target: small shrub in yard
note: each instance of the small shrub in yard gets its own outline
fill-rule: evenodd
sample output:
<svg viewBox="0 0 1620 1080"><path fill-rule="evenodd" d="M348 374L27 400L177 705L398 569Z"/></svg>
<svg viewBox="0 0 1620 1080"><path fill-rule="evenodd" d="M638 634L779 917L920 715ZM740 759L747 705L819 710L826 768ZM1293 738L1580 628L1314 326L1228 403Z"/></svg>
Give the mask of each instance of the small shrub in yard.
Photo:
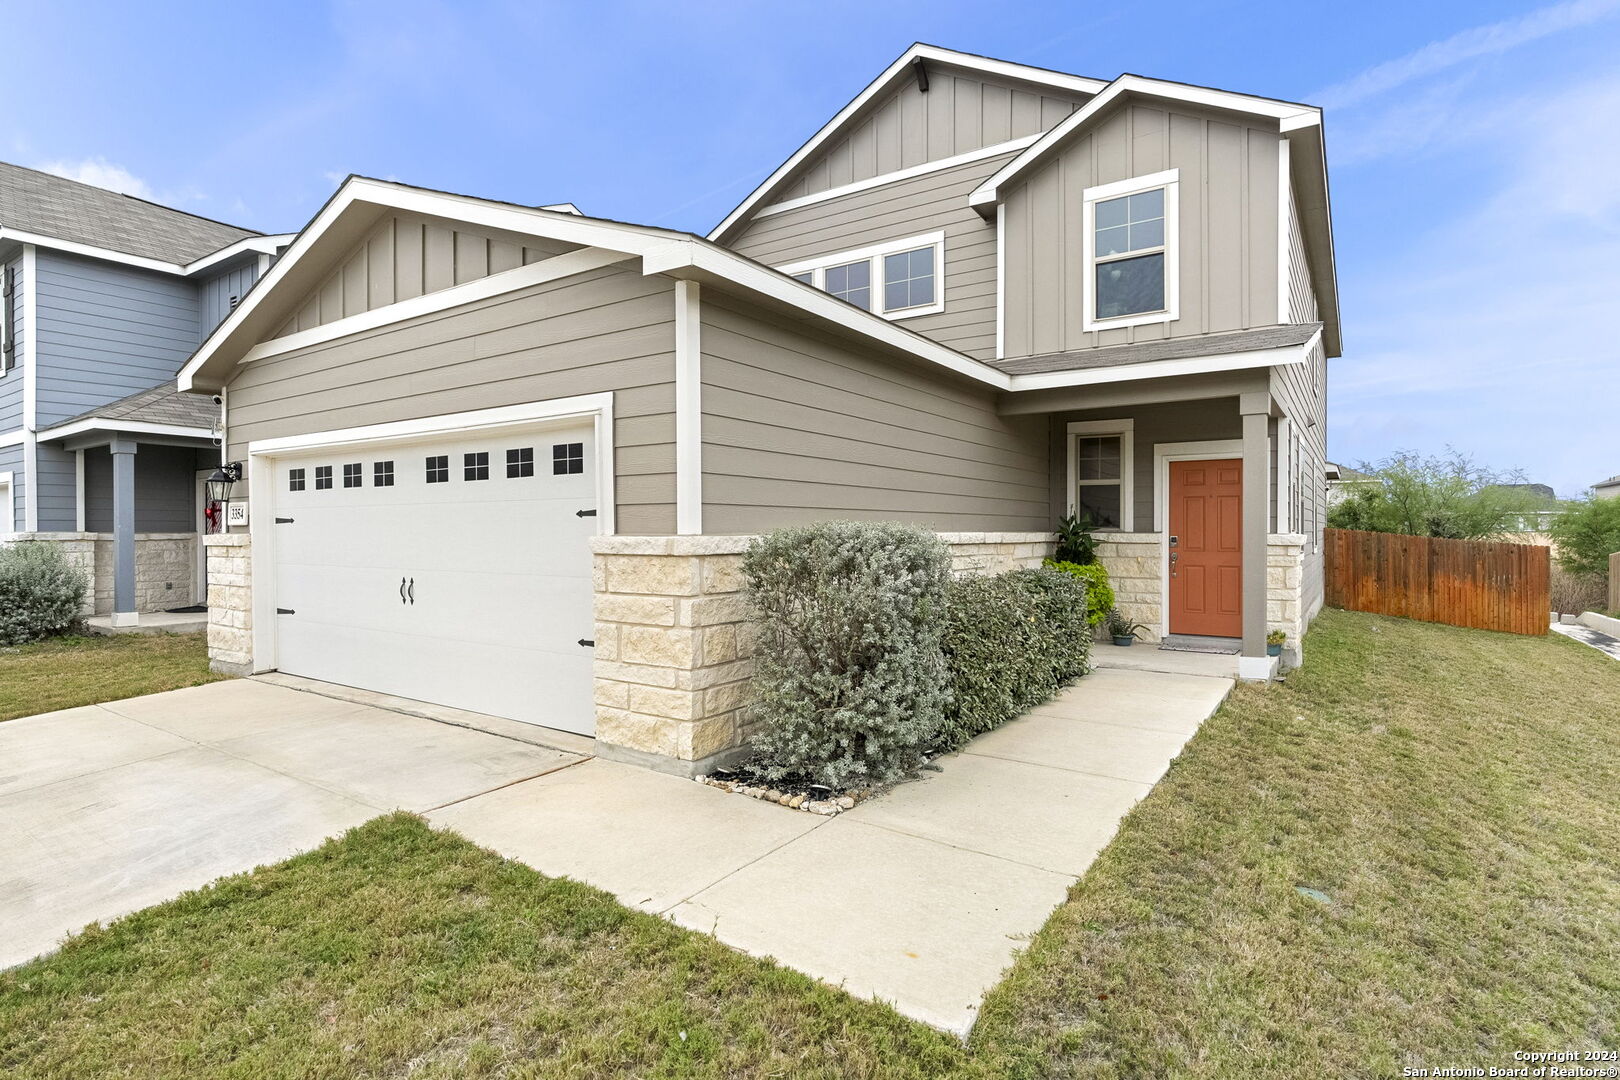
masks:
<svg viewBox="0 0 1620 1080"><path fill-rule="evenodd" d="M943 749L958 747L1048 699L1062 686L1085 673L1093 634L1088 619L1085 579L1051 569L1015 571L991 577L969 577L951 582L944 647L951 676L952 699L946 710L938 746Z"/></svg>
<svg viewBox="0 0 1620 1080"><path fill-rule="evenodd" d="M24 543L0 548L0 646L11 646L65 632L78 622L87 584L82 574L68 564L57 547L47 543Z"/></svg>
<svg viewBox="0 0 1620 1080"><path fill-rule="evenodd" d="M925 749L935 743L950 690L941 646L951 562L947 545L929 530L892 523L835 522L777 531L753 543L743 559L751 601L762 626L756 656L754 719L763 727L754 740L758 772L767 779L803 778L841 790L894 781L917 769Z"/></svg>
<svg viewBox="0 0 1620 1080"><path fill-rule="evenodd" d="M1087 587L1086 594L1087 624L1094 626L1102 622L1115 604L1115 594L1110 584L1107 569L1100 563L1080 564L1051 559L1043 561L1043 567L1069 575L1085 583Z"/></svg>

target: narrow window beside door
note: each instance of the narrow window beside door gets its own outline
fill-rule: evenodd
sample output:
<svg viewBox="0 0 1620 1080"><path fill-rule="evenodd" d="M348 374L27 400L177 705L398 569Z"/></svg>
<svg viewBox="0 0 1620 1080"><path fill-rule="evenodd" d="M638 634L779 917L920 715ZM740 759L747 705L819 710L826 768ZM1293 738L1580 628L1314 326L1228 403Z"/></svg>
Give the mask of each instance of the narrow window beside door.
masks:
<svg viewBox="0 0 1620 1080"><path fill-rule="evenodd" d="M489 452L464 453L464 480L469 481L480 481L489 479Z"/></svg>
<svg viewBox="0 0 1620 1080"><path fill-rule="evenodd" d="M554 475L583 473L583 443L571 443L569 444L557 444L553 446L553 471Z"/></svg>
<svg viewBox="0 0 1620 1080"><path fill-rule="evenodd" d="M288 470L288 491L304 491L306 479L305 469L301 468L297 468Z"/></svg>
<svg viewBox="0 0 1620 1080"><path fill-rule="evenodd" d="M439 455L426 457L426 483L448 483L448 455Z"/></svg>
<svg viewBox="0 0 1620 1080"><path fill-rule="evenodd" d="M374 487L394 486L394 464L392 460L376 462L374 466Z"/></svg>
<svg viewBox="0 0 1620 1080"><path fill-rule="evenodd" d="M532 447L509 449L506 453L507 478L533 477L534 473L534 451Z"/></svg>
<svg viewBox="0 0 1620 1080"><path fill-rule="evenodd" d="M333 470L331 466L318 466L315 470L315 490L322 490L331 489L333 485Z"/></svg>

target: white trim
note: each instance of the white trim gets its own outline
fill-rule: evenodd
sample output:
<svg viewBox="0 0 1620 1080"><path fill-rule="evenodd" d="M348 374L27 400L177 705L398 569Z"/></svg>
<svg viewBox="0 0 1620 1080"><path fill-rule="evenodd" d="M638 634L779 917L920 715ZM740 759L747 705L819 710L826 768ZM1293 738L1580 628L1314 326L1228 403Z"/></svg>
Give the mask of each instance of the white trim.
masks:
<svg viewBox="0 0 1620 1080"><path fill-rule="evenodd" d="M1108 367L1018 375L1012 376L1008 389L1013 392L1075 386L1104 384L1123 381L1305 363L1320 334L1320 330L1306 344L1215 355L1127 364Z"/></svg>
<svg viewBox="0 0 1620 1080"><path fill-rule="evenodd" d="M1291 425L1289 419L1285 416L1278 418L1275 435L1277 452L1276 507L1276 533L1289 533L1292 522L1291 491L1291 475L1296 450L1291 437Z"/></svg>
<svg viewBox="0 0 1620 1080"><path fill-rule="evenodd" d="M1291 264L1292 248L1289 228L1292 215L1292 189L1290 175L1290 142L1286 139L1279 139L1278 155L1277 276L1277 323L1282 324L1291 323Z"/></svg>
<svg viewBox="0 0 1620 1080"><path fill-rule="evenodd" d="M94 431L106 431L124 434L148 434L179 438L213 440L215 436L214 429L96 417L91 417L44 430L38 433L38 438L50 441L64 439Z"/></svg>
<svg viewBox="0 0 1620 1080"><path fill-rule="evenodd" d="M1087 332L1142 325L1173 322L1179 319L1179 169L1171 169L1088 188L1083 191L1082 232L1082 258L1083 278L1082 329ZM1163 224L1164 306L1163 310L1101 319L1096 314L1096 269L1099 261L1095 251L1094 215L1096 203L1155 190L1164 191ZM1154 252L1153 248L1109 257L1109 261L1119 261Z"/></svg>
<svg viewBox="0 0 1620 1080"><path fill-rule="evenodd" d="M528 425L547 421L590 417L594 422L598 534L611 536L616 530L612 391L366 426L254 441L247 446L249 501L261 509L250 517L249 532L253 554L250 565L253 593L253 671L273 670L277 665L275 602L275 546L274 515L264 512L275 503L275 475L269 462L279 456L308 450L424 439L436 436Z"/></svg>
<svg viewBox="0 0 1620 1080"><path fill-rule="evenodd" d="M935 61L993 76L1046 86L1078 95L1096 94L1110 84L1100 80L1064 74L917 43L909 48L774 171L707 235L709 240L716 240L751 213L783 179L812 156L866 106L902 78L912 78L911 65L914 60Z"/></svg>
<svg viewBox="0 0 1620 1080"><path fill-rule="evenodd" d="M290 243L295 233L247 237L189 263L176 263L36 233L0 226L0 241L7 240L152 271L179 276L193 276L238 254L251 251L273 254L277 248Z"/></svg>
<svg viewBox="0 0 1620 1080"><path fill-rule="evenodd" d="M1238 677L1239 681L1258 682L1266 682L1271 680L1279 664L1280 658L1267 655L1257 656L1238 655Z"/></svg>
<svg viewBox="0 0 1620 1080"><path fill-rule="evenodd" d="M1039 138L1039 133L1019 138L856 181L819 192L782 201L765 206L752 215L753 221L893 183L922 176L1026 149Z"/></svg>
<svg viewBox="0 0 1620 1080"><path fill-rule="evenodd" d="M1170 461L1238 459L1241 463L1243 456L1243 439L1236 439L1154 444L1154 519L1152 531L1159 535L1160 559L1160 625L1165 636L1171 633L1169 618L1170 595L1169 584L1169 524L1168 519L1169 467Z"/></svg>
<svg viewBox="0 0 1620 1080"><path fill-rule="evenodd" d="M588 248L571 252L353 315L302 331L264 341L247 351L238 363L246 363L300 349L488 298L501 294L625 261L635 256L619 252Z"/></svg>
<svg viewBox="0 0 1620 1080"><path fill-rule="evenodd" d="M1082 107L1047 132L1033 145L990 177L969 195L969 205L983 214L1000 199L1002 189L1075 131L1127 93L1138 93L1200 106L1235 111L1277 119L1282 132L1321 124L1321 110L1312 107L1206 88L1182 85L1128 74L1117 78Z"/></svg>
<svg viewBox="0 0 1620 1080"><path fill-rule="evenodd" d="M13 473L9 471L0 472L0 488L4 488L4 498L0 502L0 510L3 510L3 519L0 519L0 535L9 535L14 533L16 525L15 516L15 493L13 481ZM79 531L83 531L82 524Z"/></svg>
<svg viewBox="0 0 1620 1080"><path fill-rule="evenodd" d="M585 216L581 210L574 204L570 202L561 202L563 203L541 205L539 209L555 212L571 214L577 216Z"/></svg>
<svg viewBox="0 0 1620 1080"><path fill-rule="evenodd" d="M939 313L945 309L945 234L942 229L933 232L829 254L778 267L778 271L791 277L808 272L813 274L812 287L825 292L825 269L863 261L869 263L869 283L872 300L871 312L891 321ZM918 249L930 246L934 251L935 302L929 304L903 308L889 311L886 306L886 277L882 269L884 256Z"/></svg>
<svg viewBox="0 0 1620 1080"><path fill-rule="evenodd" d="M1005 206L998 203L996 211L996 297L995 318L996 322L995 357L1001 360L1005 355L1005 285L1006 279L1005 256L1006 241Z"/></svg>
<svg viewBox="0 0 1620 1080"><path fill-rule="evenodd" d="M1134 531L1134 418L1068 422L1066 430L1066 455L1067 477L1066 498L1069 515L1077 511L1077 480L1075 468L1075 452L1077 436L1119 436L1121 445L1121 478L1119 482L1121 498L1121 525L1116 529L1096 528L1098 533L1128 533Z"/></svg>
<svg viewBox="0 0 1620 1080"><path fill-rule="evenodd" d="M86 532L86 495L84 449L73 450L75 458L75 508L76 520L75 529L79 532Z"/></svg>
<svg viewBox="0 0 1620 1080"><path fill-rule="evenodd" d="M22 305L23 345L23 457L25 477L24 506L25 532L38 531L38 512L39 494L37 438L35 433L37 422L37 365L39 325L37 303L37 246L25 243L22 252L23 287Z"/></svg>
<svg viewBox="0 0 1620 1080"><path fill-rule="evenodd" d="M0 448L16 445L21 445L26 441L28 432L24 429L20 428L0 436Z"/></svg>
<svg viewBox="0 0 1620 1080"><path fill-rule="evenodd" d="M702 489L701 314L700 285L697 281L678 280L675 284L675 390L676 532L684 536L702 533L703 493Z"/></svg>

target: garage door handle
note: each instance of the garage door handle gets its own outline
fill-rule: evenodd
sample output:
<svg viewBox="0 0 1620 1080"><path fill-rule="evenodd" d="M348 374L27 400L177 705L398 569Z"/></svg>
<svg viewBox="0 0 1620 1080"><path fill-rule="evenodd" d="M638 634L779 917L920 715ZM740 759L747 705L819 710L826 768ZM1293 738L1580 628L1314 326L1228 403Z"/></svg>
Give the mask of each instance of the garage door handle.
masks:
<svg viewBox="0 0 1620 1080"><path fill-rule="evenodd" d="M410 578L408 586L408 594L410 603L414 606L414 578Z"/></svg>
<svg viewBox="0 0 1620 1080"><path fill-rule="evenodd" d="M406 578L402 576L399 588L399 594L402 605L406 603Z"/></svg>

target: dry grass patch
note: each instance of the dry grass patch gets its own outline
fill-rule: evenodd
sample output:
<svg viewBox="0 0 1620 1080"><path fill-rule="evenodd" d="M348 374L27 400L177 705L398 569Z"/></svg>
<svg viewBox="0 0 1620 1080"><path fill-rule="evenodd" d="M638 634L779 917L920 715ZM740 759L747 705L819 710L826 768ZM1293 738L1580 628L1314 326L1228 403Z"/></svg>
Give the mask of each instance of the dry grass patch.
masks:
<svg viewBox="0 0 1620 1080"><path fill-rule="evenodd" d="M224 678L209 670L205 636L201 633L67 637L0 649L0 721L202 684Z"/></svg>

